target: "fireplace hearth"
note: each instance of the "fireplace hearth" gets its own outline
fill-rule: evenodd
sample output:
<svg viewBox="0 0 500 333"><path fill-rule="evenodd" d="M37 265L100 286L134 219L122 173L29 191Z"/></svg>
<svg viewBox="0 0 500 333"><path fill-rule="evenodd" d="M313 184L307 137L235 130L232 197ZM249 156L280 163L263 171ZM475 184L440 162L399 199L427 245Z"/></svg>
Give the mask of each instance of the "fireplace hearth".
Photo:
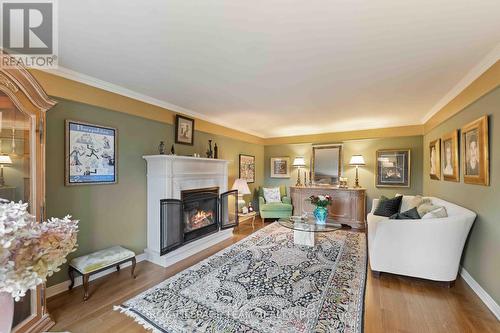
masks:
<svg viewBox="0 0 500 333"><path fill-rule="evenodd" d="M237 206L237 191L231 191L223 193L219 196L219 187L213 187L211 188L205 188L185 190L181 191L181 199L166 199L160 200L160 207L161 211L160 218L160 236L161 256L189 242L196 240L213 233L217 232L222 229L234 227L238 223Z"/></svg>

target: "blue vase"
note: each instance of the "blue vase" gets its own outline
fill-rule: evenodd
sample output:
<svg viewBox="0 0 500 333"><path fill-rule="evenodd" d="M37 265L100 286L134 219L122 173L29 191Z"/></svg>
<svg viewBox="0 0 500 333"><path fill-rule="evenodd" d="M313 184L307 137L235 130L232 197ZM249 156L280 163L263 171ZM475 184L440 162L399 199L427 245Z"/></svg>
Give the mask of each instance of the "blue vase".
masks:
<svg viewBox="0 0 500 333"><path fill-rule="evenodd" d="M326 207L318 206L317 205L313 212L313 214L316 219L316 223L319 224L326 224L327 217L328 215L328 211Z"/></svg>

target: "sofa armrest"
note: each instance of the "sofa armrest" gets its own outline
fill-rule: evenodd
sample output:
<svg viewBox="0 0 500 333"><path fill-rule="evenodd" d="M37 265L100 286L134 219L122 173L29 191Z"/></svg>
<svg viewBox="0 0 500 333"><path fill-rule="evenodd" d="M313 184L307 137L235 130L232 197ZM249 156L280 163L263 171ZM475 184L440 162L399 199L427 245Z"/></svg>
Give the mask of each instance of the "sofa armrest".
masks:
<svg viewBox="0 0 500 333"><path fill-rule="evenodd" d="M282 199L282 203L287 204L291 204L291 198L287 196L283 196Z"/></svg>
<svg viewBox="0 0 500 333"><path fill-rule="evenodd" d="M260 196L258 197L259 201L259 206L262 205L266 204L265 203L265 201L264 197Z"/></svg>

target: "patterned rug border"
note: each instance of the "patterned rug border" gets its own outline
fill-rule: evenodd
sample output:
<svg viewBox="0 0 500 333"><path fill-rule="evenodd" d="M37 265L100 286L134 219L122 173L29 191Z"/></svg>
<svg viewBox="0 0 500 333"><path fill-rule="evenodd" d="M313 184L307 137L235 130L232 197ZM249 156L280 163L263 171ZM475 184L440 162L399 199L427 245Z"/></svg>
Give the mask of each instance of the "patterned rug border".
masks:
<svg viewBox="0 0 500 333"><path fill-rule="evenodd" d="M159 288L175 277L197 269L210 261L213 257L218 256L230 251L244 242L252 241L252 239L259 238L264 234L262 239L270 236L274 229L278 229L282 227L277 222L271 224L226 247L204 259L185 269L178 272L152 287L147 289L127 300L128 301L139 297ZM140 312L124 304L122 304L113 306L113 310L121 313L129 317L144 328L155 333L169 333L164 328L157 325L146 316ZM359 330L358 332L364 332L365 297L366 292L368 261L368 248L366 233L364 235L365 254L364 259L364 270L362 271L363 289L358 298L358 312L360 309L361 315L357 319ZM350 232L354 232L347 229L342 231L349 233Z"/></svg>

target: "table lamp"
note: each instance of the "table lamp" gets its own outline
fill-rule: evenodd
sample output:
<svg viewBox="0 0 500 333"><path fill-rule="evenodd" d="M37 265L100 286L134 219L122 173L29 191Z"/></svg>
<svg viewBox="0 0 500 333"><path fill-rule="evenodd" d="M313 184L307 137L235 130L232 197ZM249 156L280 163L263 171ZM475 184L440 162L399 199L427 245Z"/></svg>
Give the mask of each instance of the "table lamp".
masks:
<svg viewBox="0 0 500 333"><path fill-rule="evenodd" d="M306 166L304 157L295 157L294 161L293 162L293 166L298 168L297 175L297 181L295 186L302 186L300 178L300 170L301 168Z"/></svg>
<svg viewBox="0 0 500 333"><path fill-rule="evenodd" d="M360 188L361 186L359 185L358 168L359 166L363 166L366 164L362 155L352 155L349 165L357 167L356 168L356 172L355 183L354 188Z"/></svg>
<svg viewBox="0 0 500 333"><path fill-rule="evenodd" d="M245 206L245 202L243 198L243 195L251 194L251 192L249 188L246 180L239 178L234 181L232 188L232 190L237 190L238 192L238 212L241 212L243 207Z"/></svg>
<svg viewBox="0 0 500 333"><path fill-rule="evenodd" d="M1 187L5 186L4 173L4 166L8 165L7 166L12 164L12 161L9 155L0 155L0 187Z"/></svg>

